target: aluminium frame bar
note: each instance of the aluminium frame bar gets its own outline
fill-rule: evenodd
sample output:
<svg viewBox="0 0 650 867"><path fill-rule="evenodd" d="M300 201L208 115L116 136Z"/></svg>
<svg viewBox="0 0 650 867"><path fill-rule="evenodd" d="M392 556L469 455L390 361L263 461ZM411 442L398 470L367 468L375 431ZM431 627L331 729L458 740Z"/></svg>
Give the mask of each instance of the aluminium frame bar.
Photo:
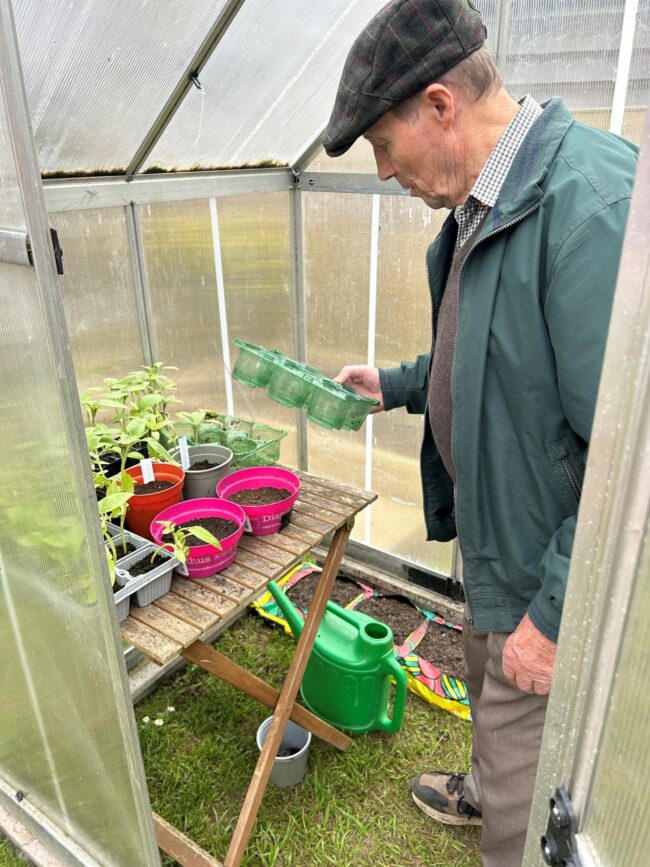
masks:
<svg viewBox="0 0 650 867"><path fill-rule="evenodd" d="M297 361L306 362L306 312L304 274L304 248L303 227L302 194L298 188L294 188L290 195L289 218L291 253L291 288L293 343ZM299 407L296 411L297 437L297 463L299 468L305 471L309 470L308 429L305 415Z"/></svg>
<svg viewBox="0 0 650 867"><path fill-rule="evenodd" d="M622 134L625 110L635 37L639 0L626 0L624 10L615 81L614 91L612 101L612 111L610 120L609 131L618 135Z"/></svg>
<svg viewBox="0 0 650 867"><path fill-rule="evenodd" d="M135 206L133 202L124 208L127 235L135 293L144 363L149 366L153 364L154 351L152 330L150 324L153 320L150 314L147 271L139 219Z"/></svg>
<svg viewBox="0 0 650 867"><path fill-rule="evenodd" d="M214 172L193 172L141 175L130 181L120 176L56 180L45 180L43 184L47 209L50 213L163 202L288 191L294 190L294 173L288 168L226 170Z"/></svg>
<svg viewBox="0 0 650 867"><path fill-rule="evenodd" d="M244 0L228 0L185 70L150 129L131 160L126 171L127 176L132 177L141 169L145 161L157 143L188 92L193 85L192 76L198 75L209 59L243 5Z"/></svg>

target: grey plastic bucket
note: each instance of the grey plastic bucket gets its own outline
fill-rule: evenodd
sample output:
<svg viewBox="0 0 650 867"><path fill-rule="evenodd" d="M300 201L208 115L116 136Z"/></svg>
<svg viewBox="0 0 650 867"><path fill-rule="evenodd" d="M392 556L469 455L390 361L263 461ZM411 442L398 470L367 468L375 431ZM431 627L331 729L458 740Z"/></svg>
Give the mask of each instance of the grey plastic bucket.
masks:
<svg viewBox="0 0 650 867"><path fill-rule="evenodd" d="M305 775L307 765L308 751L311 740L311 733L289 720L279 747L270 778L273 783L279 787L289 787L300 783ZM256 739L258 747L261 752L270 725L273 718L269 717L258 727ZM280 755L283 750L295 749L299 750L292 755L284 757Z"/></svg>

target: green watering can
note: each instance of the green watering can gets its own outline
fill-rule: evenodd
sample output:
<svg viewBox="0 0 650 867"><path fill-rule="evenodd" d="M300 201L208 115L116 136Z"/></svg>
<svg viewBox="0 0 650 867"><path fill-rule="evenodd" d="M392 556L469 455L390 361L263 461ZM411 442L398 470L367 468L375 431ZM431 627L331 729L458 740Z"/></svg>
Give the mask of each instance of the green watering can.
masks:
<svg viewBox="0 0 650 867"><path fill-rule="evenodd" d="M328 601L302 682L301 693L305 705L314 713L332 725L353 733L358 733L377 729L396 733L402 725L406 698L406 675L394 656L392 631L389 627L364 614L344 609L331 601ZM284 614L296 639L300 635L305 622L294 605L272 580L267 586ZM392 718L387 715L392 680L395 686Z"/></svg>

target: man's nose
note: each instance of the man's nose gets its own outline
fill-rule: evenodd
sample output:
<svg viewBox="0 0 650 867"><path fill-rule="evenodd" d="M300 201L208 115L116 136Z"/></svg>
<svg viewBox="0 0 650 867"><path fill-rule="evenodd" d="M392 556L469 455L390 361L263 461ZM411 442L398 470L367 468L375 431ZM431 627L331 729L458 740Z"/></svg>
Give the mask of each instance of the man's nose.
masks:
<svg viewBox="0 0 650 867"><path fill-rule="evenodd" d="M385 181L389 179L395 175L395 171L388 157L380 151L375 150L375 157L377 168L377 173L380 180Z"/></svg>

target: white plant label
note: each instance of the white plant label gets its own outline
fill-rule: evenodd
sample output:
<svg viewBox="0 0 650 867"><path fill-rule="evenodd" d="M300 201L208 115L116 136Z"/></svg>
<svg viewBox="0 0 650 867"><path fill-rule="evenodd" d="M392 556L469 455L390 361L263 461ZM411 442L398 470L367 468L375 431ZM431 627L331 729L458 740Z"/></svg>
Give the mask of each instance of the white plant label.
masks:
<svg viewBox="0 0 650 867"><path fill-rule="evenodd" d="M155 481L153 466L153 458L146 458L140 461L140 466L141 470L144 484Z"/></svg>
<svg viewBox="0 0 650 867"><path fill-rule="evenodd" d="M244 530L247 534L252 532L252 528L250 520L247 514L245 517Z"/></svg>
<svg viewBox="0 0 650 867"><path fill-rule="evenodd" d="M179 448L180 452L180 459L181 465L184 470L188 470L190 466L190 461L187 441L187 437L184 436L179 438L178 443Z"/></svg>

